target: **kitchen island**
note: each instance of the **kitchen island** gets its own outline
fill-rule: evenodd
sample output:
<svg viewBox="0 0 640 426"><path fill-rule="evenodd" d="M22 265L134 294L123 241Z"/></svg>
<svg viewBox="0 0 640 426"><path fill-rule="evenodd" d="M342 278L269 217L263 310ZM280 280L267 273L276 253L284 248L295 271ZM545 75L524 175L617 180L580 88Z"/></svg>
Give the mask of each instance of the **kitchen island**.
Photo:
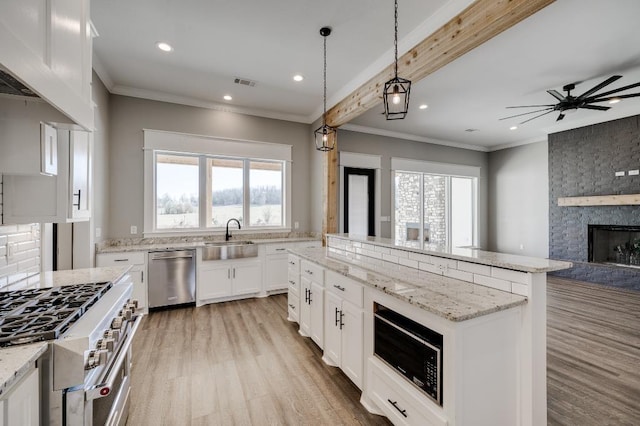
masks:
<svg viewBox="0 0 640 426"><path fill-rule="evenodd" d="M331 301L333 289L338 288L344 297L354 288L339 282L340 275L362 288L363 296L360 303L363 321L360 334L362 353L362 379L342 366L345 372L363 391L361 401L370 411L387 415L395 424L416 424L416 417L427 424L444 424L541 425L546 423L546 272L571 267L569 263L464 249L449 249L437 247L405 247L388 239L340 235L327 235L327 250L303 250L293 252L290 264L300 263L299 318L301 334L309 334L325 351L325 361L332 365L336 357L327 354L327 342L332 332L333 311L326 308L330 304L335 311L336 323L343 327L342 314L353 310L349 302L341 308ZM436 399L428 398L409 381L374 354L374 319L380 306L392 309L403 316L428 327L442 337L442 394ZM303 311L309 299L323 300L325 320L323 334L307 325ZM304 285L306 272L316 276L314 286ZM320 286L322 273L306 265L322 266L325 287ZM296 301L290 298L290 313ZM310 321L314 322L313 305ZM296 291L292 285L290 295Z"/></svg>

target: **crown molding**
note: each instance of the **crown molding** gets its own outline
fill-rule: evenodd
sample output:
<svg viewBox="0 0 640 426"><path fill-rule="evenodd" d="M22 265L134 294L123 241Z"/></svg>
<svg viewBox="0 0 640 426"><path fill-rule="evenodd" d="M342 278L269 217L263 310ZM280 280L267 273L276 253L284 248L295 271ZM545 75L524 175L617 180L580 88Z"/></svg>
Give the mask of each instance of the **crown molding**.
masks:
<svg viewBox="0 0 640 426"><path fill-rule="evenodd" d="M540 142L547 141L547 134L539 136L524 140L512 142L505 144L498 145L492 146L487 149L488 152L493 152L505 149L517 147L526 145Z"/></svg>
<svg viewBox="0 0 640 426"><path fill-rule="evenodd" d="M345 130L363 133L396 138L445 146L483 152L489 152L488 148L483 146L473 145L455 142L436 139L405 133L374 128L372 127L350 124L346 124L339 127L339 130Z"/></svg>
<svg viewBox="0 0 640 426"><path fill-rule="evenodd" d="M92 65L93 69L96 73L109 92L111 93L115 85L114 81L109 74L104 64L94 52L92 59Z"/></svg>

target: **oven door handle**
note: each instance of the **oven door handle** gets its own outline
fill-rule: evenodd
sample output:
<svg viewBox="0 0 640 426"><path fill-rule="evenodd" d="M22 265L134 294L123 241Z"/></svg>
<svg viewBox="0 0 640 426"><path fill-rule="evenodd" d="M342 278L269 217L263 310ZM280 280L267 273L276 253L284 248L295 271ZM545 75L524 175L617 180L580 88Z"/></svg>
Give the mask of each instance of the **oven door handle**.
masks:
<svg viewBox="0 0 640 426"><path fill-rule="evenodd" d="M103 382L93 386L85 391L85 400L89 401L110 395L111 391L123 364L127 358L131 344L142 319L142 315L137 315L134 320L126 341L122 344L117 358L112 365L107 377Z"/></svg>

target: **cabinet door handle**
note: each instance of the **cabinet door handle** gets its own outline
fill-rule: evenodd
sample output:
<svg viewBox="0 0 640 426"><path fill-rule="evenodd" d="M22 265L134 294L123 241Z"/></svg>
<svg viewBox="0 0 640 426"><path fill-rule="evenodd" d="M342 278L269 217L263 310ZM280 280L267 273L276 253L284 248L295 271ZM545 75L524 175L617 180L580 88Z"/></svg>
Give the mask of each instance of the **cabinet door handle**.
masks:
<svg viewBox="0 0 640 426"><path fill-rule="evenodd" d="M234 280L236 276L236 271L234 267L233 269L233 276Z"/></svg>
<svg viewBox="0 0 640 426"><path fill-rule="evenodd" d="M338 327L340 320L339 316L339 312L340 312L336 306L335 311L335 326Z"/></svg>
<svg viewBox="0 0 640 426"><path fill-rule="evenodd" d="M293 310L295 311L295 306L293 304L289 304L289 307Z"/></svg>
<svg viewBox="0 0 640 426"><path fill-rule="evenodd" d="M406 413L406 409L404 410L402 410L398 407L397 402L398 401L391 401L391 399L388 399L388 402L401 414L406 418L409 416Z"/></svg>
<svg viewBox="0 0 640 426"><path fill-rule="evenodd" d="M285 248L276 248L275 251L284 251L287 249Z"/></svg>
<svg viewBox="0 0 640 426"><path fill-rule="evenodd" d="M144 271L141 271L141 283L144 283Z"/></svg>
<svg viewBox="0 0 640 426"><path fill-rule="evenodd" d="M292 261L287 262L291 265L295 265L297 264L293 261Z"/></svg>
<svg viewBox="0 0 640 426"><path fill-rule="evenodd" d="M289 280L289 283L294 286L295 286L295 281L291 280Z"/></svg>
<svg viewBox="0 0 640 426"><path fill-rule="evenodd" d="M71 204L76 207L77 207L78 210L80 210L81 198L81 191L79 188L77 194L75 194L74 192L73 197L78 197L78 201L76 205L76 203Z"/></svg>
<svg viewBox="0 0 640 426"><path fill-rule="evenodd" d="M344 326L344 324L343 320L344 314L342 310L340 310L340 320L339 329L342 330Z"/></svg>
<svg viewBox="0 0 640 426"><path fill-rule="evenodd" d="M114 262L127 262L130 260L128 259L114 259Z"/></svg>
<svg viewBox="0 0 640 426"><path fill-rule="evenodd" d="M333 287L339 290L344 292L345 290L345 288L338 285L335 285L334 283Z"/></svg>
<svg viewBox="0 0 640 426"><path fill-rule="evenodd" d="M308 289L305 288L305 303L308 303Z"/></svg>
<svg viewBox="0 0 640 426"><path fill-rule="evenodd" d="M312 297L312 292L310 288L309 290L309 299L308 304L311 305L312 301L311 295Z"/></svg>
<svg viewBox="0 0 640 426"><path fill-rule="evenodd" d="M228 269L228 279L232 278L231 277L231 271L232 270Z"/></svg>

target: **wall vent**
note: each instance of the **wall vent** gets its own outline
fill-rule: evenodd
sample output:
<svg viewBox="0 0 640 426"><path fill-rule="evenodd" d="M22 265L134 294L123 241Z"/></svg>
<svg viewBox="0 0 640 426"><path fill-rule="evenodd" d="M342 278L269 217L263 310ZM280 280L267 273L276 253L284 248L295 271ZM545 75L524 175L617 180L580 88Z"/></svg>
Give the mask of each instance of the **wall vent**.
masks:
<svg viewBox="0 0 640 426"><path fill-rule="evenodd" d="M250 87L254 87L256 85L256 81L244 78L237 77L233 80L236 84L245 85Z"/></svg>

